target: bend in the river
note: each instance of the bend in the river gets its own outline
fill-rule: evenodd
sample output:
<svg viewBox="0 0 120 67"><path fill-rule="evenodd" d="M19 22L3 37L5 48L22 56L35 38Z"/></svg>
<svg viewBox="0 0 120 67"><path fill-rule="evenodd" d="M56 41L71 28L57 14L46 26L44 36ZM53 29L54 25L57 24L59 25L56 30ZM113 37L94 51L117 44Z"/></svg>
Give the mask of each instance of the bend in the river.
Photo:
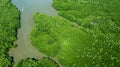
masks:
<svg viewBox="0 0 120 67"><path fill-rule="evenodd" d="M33 47L30 41L30 34L32 29L34 25L34 22L33 17L36 12L45 13L43 14L52 15L57 15L57 12L53 9L52 4L52 0L12 0L12 2L21 12L21 27L22 28L18 29L17 39L18 38L16 42L15 42L18 46L15 48L11 48L9 52L9 55L14 57L14 63L15 61L14 67L16 67L16 64L21 60L29 57L30 58L34 58L32 57L39 59L43 57L45 55L41 53L34 47Z"/></svg>

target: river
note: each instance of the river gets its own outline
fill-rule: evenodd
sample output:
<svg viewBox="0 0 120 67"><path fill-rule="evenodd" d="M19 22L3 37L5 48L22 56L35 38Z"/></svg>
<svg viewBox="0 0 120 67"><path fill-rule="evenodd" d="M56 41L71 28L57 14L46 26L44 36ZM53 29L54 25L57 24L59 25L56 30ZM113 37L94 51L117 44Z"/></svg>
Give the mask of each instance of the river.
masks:
<svg viewBox="0 0 120 67"><path fill-rule="evenodd" d="M11 48L9 52L8 52L10 56L14 57L14 66L12 67L16 67L17 63L21 60L27 58L33 58L33 57L37 59L39 59L43 57L44 56L45 56L43 53L39 52L36 48L32 46L30 39L30 35L32 28L33 30L34 25L34 21L33 17L36 12L41 12L39 13L50 15L55 16L57 15L57 11L52 7L52 0L12 0L12 3L20 10L21 14L21 26L18 30L17 39L15 42L16 45L17 43L17 47L15 48Z"/></svg>

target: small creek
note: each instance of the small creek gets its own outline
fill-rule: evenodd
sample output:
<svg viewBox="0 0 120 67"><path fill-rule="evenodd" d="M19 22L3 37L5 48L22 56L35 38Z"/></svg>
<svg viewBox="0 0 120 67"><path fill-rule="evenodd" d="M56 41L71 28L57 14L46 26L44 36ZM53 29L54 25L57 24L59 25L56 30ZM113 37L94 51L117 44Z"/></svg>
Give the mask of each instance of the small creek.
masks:
<svg viewBox="0 0 120 67"><path fill-rule="evenodd" d="M16 64L21 60L29 57L30 58L34 58L32 57L39 59L43 57L45 55L41 53L36 49L34 49L36 48L32 46L30 39L30 35L31 31L34 26L34 22L33 17L36 12L38 12L49 15L55 16L57 15L57 11L52 7L52 0L12 0L12 3L20 10L21 14L21 26L18 30L17 38L18 38L15 43L15 44L19 45L15 48L11 48L9 52L9 55L14 57L14 63L15 61L14 67L16 67Z"/></svg>

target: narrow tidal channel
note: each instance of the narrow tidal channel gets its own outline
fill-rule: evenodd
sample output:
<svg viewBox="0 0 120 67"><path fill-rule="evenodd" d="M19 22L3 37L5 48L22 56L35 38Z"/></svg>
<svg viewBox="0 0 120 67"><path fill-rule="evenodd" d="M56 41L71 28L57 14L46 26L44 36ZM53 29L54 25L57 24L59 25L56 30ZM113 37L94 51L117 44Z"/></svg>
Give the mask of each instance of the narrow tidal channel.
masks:
<svg viewBox="0 0 120 67"><path fill-rule="evenodd" d="M15 61L14 67L16 67L16 64L21 60L27 58L34 58L32 57L39 59L43 57L45 55L41 53L36 49L34 49L36 48L32 46L30 39L30 35L31 31L34 26L34 21L33 17L36 12L38 12L49 15L55 16L57 15L57 11L52 7L52 0L12 0L12 3L20 10L21 14L21 26L18 30L17 38L18 38L16 42L14 43L18 45L16 48L11 48L9 52L9 55L14 57L14 63Z"/></svg>

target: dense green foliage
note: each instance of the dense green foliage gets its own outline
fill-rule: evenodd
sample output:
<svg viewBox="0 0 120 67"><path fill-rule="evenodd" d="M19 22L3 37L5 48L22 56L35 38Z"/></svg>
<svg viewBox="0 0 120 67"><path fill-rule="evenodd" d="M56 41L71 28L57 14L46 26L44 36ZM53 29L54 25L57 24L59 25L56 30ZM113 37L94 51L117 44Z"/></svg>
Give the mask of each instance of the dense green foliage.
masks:
<svg viewBox="0 0 120 67"><path fill-rule="evenodd" d="M45 15L36 14L35 17L35 27L32 32L31 37L33 45L41 51L46 54L50 56L54 56L60 51L62 51L60 50L64 48L63 47L67 48L68 46L65 44L70 44L71 43L75 45L75 42L77 47L79 45L80 47L80 43L82 44L86 44L85 46L88 46L85 42L85 40L88 41L92 41L87 37L90 37L90 35L88 35L84 32L79 29L79 28L80 27L76 28L73 23L72 25L72 22L68 21L63 18L57 17L56 16L54 17L49 16ZM77 41L78 39L78 43ZM64 46L66 45L66 47ZM79 37L81 38L78 38ZM79 41L80 40L82 41Z"/></svg>
<svg viewBox="0 0 120 67"><path fill-rule="evenodd" d="M59 12L59 15L65 18L58 17L60 16L53 17L45 15L37 14L36 14L34 18L35 20L35 27L32 32L31 35L32 44L40 51L49 56L56 57L60 63L61 65L62 63L63 67L119 67L120 65L120 20L120 7L119 0L113 0L109 1L103 0L54 0L53 5Z"/></svg>
<svg viewBox="0 0 120 67"><path fill-rule="evenodd" d="M79 21L86 17L91 16L102 16L100 15L104 16L108 16L112 17L113 20L120 19L120 3L119 5L120 0L109 0L111 1L103 0L54 0L53 2L53 6L59 11L59 15L64 17L65 18L70 20L74 22L78 22L76 23L80 24L83 22Z"/></svg>
<svg viewBox="0 0 120 67"><path fill-rule="evenodd" d="M22 61L18 63L17 67L58 67L58 66L54 61L49 58L43 58L39 60L32 58L33 59L27 58L29 59L22 60Z"/></svg>
<svg viewBox="0 0 120 67"><path fill-rule="evenodd" d="M12 62L13 64L12 60L13 59L9 57L7 53L9 49L9 48L13 46L13 43L16 39L16 31L19 26L19 11L14 7L16 6L13 6L10 2L10 0L0 0L0 67L12 67Z"/></svg>
<svg viewBox="0 0 120 67"><path fill-rule="evenodd" d="M102 67L106 66L107 67L116 67L120 66L120 53L119 55L120 49L120 3L119 5L120 0L112 0L108 1L104 0L60 0L54 0L53 6L59 11L59 15L62 16L67 19L71 21L75 22L80 26L86 28L87 33L93 35L94 38L95 36L95 40L91 46L92 46L89 50L88 56L92 58L92 62L90 64L91 67L96 67L94 66Z"/></svg>

